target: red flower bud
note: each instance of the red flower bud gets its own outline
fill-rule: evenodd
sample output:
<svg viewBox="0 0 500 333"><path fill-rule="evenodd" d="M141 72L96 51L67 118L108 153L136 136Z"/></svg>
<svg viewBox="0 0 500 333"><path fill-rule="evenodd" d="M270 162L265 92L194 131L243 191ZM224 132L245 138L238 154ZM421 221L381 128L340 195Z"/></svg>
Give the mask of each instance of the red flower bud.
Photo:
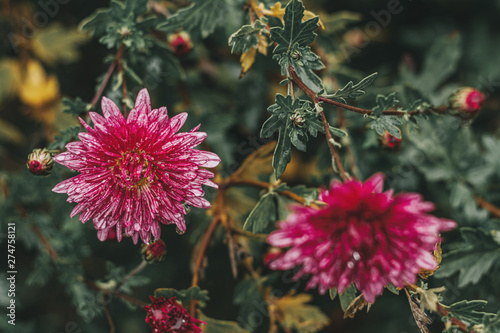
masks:
<svg viewBox="0 0 500 333"><path fill-rule="evenodd" d="M383 136L381 138L381 142L384 147L392 149L399 147L400 143L401 145L402 140L390 134L389 132L385 131Z"/></svg>
<svg viewBox="0 0 500 333"><path fill-rule="evenodd" d="M181 32L169 35L168 38L168 42L172 50L177 57L182 57L188 54L192 48L193 47L190 36L187 32L183 31L181 31Z"/></svg>
<svg viewBox="0 0 500 333"><path fill-rule="evenodd" d="M144 260L145 260L150 263L155 263L159 262L163 260L166 254L166 244L160 239L157 240L148 244L142 244L141 248L141 252L143 256Z"/></svg>
<svg viewBox="0 0 500 333"><path fill-rule="evenodd" d="M450 98L450 102L451 108L459 112L463 116L469 118L477 114L480 109L483 102L485 98L484 94L477 90L471 87L465 87L457 90Z"/></svg>
<svg viewBox="0 0 500 333"><path fill-rule="evenodd" d="M50 175L54 162L51 153L45 148L41 149L34 149L30 155L28 155L27 167L32 174L36 175Z"/></svg>

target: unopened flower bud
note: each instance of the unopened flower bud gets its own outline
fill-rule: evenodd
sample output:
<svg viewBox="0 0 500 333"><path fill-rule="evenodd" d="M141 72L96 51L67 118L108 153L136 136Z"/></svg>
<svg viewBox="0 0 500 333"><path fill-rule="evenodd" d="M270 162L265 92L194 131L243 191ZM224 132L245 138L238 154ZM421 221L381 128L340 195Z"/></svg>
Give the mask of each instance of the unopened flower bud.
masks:
<svg viewBox="0 0 500 333"><path fill-rule="evenodd" d="M297 126L297 127L301 127L303 126L305 121L303 117L301 116L299 112L295 111L293 115L289 118L292 120L293 124Z"/></svg>
<svg viewBox="0 0 500 333"><path fill-rule="evenodd" d="M385 131L383 136L381 138L381 142L384 147L392 149L399 147L402 141L402 139L400 139L390 134L389 132Z"/></svg>
<svg viewBox="0 0 500 333"><path fill-rule="evenodd" d="M148 244L142 244L141 249L141 253L144 259L145 260L150 263L155 263L159 262L163 260L166 254L166 244L160 239L157 240Z"/></svg>
<svg viewBox="0 0 500 333"><path fill-rule="evenodd" d="M181 32L169 35L168 38L168 42L172 50L176 56L181 57L187 55L193 47L190 36L187 32L183 31L181 31Z"/></svg>
<svg viewBox="0 0 500 333"><path fill-rule="evenodd" d="M31 154L28 155L27 167L32 174L36 175L50 175L54 162L51 153L45 148L41 149L34 149Z"/></svg>
<svg viewBox="0 0 500 333"><path fill-rule="evenodd" d="M465 87L457 90L450 98L450 102L451 108L457 111L462 115L467 117L471 117L477 114L480 109L483 102L485 98L484 94L474 88L470 87Z"/></svg>

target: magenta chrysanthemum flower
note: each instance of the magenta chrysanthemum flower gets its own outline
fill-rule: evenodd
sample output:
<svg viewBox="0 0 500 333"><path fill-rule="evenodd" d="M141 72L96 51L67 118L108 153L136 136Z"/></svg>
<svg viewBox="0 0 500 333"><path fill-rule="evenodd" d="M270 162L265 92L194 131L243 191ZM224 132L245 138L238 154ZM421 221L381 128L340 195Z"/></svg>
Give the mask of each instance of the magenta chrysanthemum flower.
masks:
<svg viewBox="0 0 500 333"><path fill-rule="evenodd" d="M139 236L146 243L150 241L151 233L157 240L160 236L160 224L175 224L180 231L186 231L184 216L186 212L184 204L202 208L210 208L210 203L204 199L202 184L217 188L217 185L210 180L214 174L200 167L216 167L221 160L215 153L193 149L206 138L206 133L197 132L199 125L189 132L177 133L186 121L187 113L182 113L169 120L166 107L152 110L148 91L144 89L139 92L134 108L126 120L115 104L109 98L103 97L101 105L105 117L93 112L88 113L95 127L93 128L80 119L87 132L79 133L80 142L71 142L66 145L67 151L54 157L54 161L81 173L54 186L53 192L68 193L68 202L78 203L71 213L71 218L79 213L82 223L92 219L100 240L106 240L110 229L116 228L117 240L121 240L124 231L136 243Z"/></svg>
<svg viewBox="0 0 500 333"><path fill-rule="evenodd" d="M322 192L318 198L327 204L319 209L306 206L293 206L293 210L286 221L278 223L279 229L271 233L267 239L270 244L277 247L292 247L270 264L270 268L277 270L285 270L300 266L295 278L310 274L307 289L317 287L322 294L331 288L336 288L340 294L353 282L368 303L373 303L377 295L381 294L384 287L390 283L400 288L407 284L416 282L420 268L431 270L438 266L431 252L439 239L439 232L452 229L457 225L453 221L439 218L426 213L434 209L433 203L423 201L418 193L404 193L393 196L392 189L382 193L384 177L380 172L363 183L355 180L345 183L333 182L330 190Z"/></svg>
<svg viewBox="0 0 500 333"><path fill-rule="evenodd" d="M152 303L148 306L143 307L148 313L145 321L152 327L152 333L201 333L201 328L194 324L207 324L207 323L192 317L180 303L176 301L176 296L168 299L163 296L157 298L150 296Z"/></svg>

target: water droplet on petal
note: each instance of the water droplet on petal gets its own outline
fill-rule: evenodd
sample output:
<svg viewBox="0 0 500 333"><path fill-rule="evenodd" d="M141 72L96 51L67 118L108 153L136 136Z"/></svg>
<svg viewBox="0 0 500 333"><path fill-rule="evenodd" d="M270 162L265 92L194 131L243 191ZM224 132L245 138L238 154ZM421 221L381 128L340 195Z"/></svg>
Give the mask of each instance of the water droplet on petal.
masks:
<svg viewBox="0 0 500 333"><path fill-rule="evenodd" d="M351 261L350 260L347 264L348 268L351 269L354 267L354 263Z"/></svg>
<svg viewBox="0 0 500 333"><path fill-rule="evenodd" d="M135 231L139 231L140 229L140 224L139 223L135 223L134 225L134 229Z"/></svg>
<svg viewBox="0 0 500 333"><path fill-rule="evenodd" d="M356 251L354 251L352 255L355 261L359 261L361 258L360 254Z"/></svg>

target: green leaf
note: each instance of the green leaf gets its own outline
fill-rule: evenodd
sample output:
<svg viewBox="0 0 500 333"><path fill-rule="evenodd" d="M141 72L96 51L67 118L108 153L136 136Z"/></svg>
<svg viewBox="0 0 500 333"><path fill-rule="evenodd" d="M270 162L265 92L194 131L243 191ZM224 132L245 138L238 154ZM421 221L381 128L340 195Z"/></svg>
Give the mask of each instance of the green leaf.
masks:
<svg viewBox="0 0 500 333"><path fill-rule="evenodd" d="M63 150L67 143L79 140L78 135L82 130L83 129L79 126L75 126L68 129L64 131L62 131L60 135L55 136L55 140L47 147L51 150Z"/></svg>
<svg viewBox="0 0 500 333"><path fill-rule="evenodd" d="M399 295L399 290L392 284L388 284L386 287L388 290L394 294Z"/></svg>
<svg viewBox="0 0 500 333"><path fill-rule="evenodd" d="M80 29L83 31L88 31L93 36L99 36L103 35L106 31L108 24L112 19L111 14L111 9L107 8L105 9L100 9L96 10L93 14L83 20L80 24Z"/></svg>
<svg viewBox="0 0 500 333"><path fill-rule="evenodd" d="M271 35L270 36L271 40L278 43L273 52L276 54L284 53L290 51L295 44L299 46L306 46L312 43L316 36L315 30L318 28L319 17L314 17L302 23L305 8L300 0L292 0L287 5L285 9L284 20L284 27L275 27L270 30Z"/></svg>
<svg viewBox="0 0 500 333"><path fill-rule="evenodd" d="M332 301L333 300L337 297L337 295L338 293L336 288L332 288L330 289L329 290L329 295Z"/></svg>
<svg viewBox="0 0 500 333"><path fill-rule="evenodd" d="M260 134L262 138L269 138L275 131L279 131L278 141L275 150L273 158L273 166L275 170L275 175L277 179L282 175L287 165L291 159L291 143L298 149L305 151L309 133L315 137L320 130L318 116L316 112L312 110L309 102L304 100L298 99L293 100L291 96L284 96L278 93L276 96L276 104L271 105L268 110L272 115L263 125ZM296 118L296 124L292 120L292 116ZM299 123L298 119L302 119Z"/></svg>
<svg viewBox="0 0 500 333"><path fill-rule="evenodd" d="M83 114L88 111L89 104L86 103L79 97L72 99L65 97L64 96L62 100L64 107L63 112L65 112L71 114L75 116L79 116Z"/></svg>
<svg viewBox="0 0 500 333"><path fill-rule="evenodd" d="M181 302L185 306L189 305L191 300L195 300L200 301L200 306L204 306L205 302L209 301L210 299L208 295L208 291L200 289L197 285L188 289L178 290L170 288L162 288L156 289L154 293L155 297L163 296L167 298L171 298L175 296L177 301Z"/></svg>
<svg viewBox="0 0 500 333"><path fill-rule="evenodd" d="M199 310L199 319L207 323L207 325L203 327L202 331L205 333L249 333L249 331L239 326L237 322L221 320L214 319L206 316Z"/></svg>
<svg viewBox="0 0 500 333"><path fill-rule="evenodd" d="M258 203L250 213L245 222L242 229L253 232L254 234L261 233L265 233L269 232L274 223L277 221L277 213L276 198L274 193L267 193L261 197Z"/></svg>
<svg viewBox="0 0 500 333"><path fill-rule="evenodd" d="M438 278L445 278L453 275L458 272L459 273L458 282L458 287L462 288L470 284L477 284L485 274L487 274L493 266L500 258L500 247L490 235L486 234L480 230L471 228L461 228L460 231L466 244L460 248L443 255L442 267L435 272L434 276Z"/></svg>
<svg viewBox="0 0 500 333"><path fill-rule="evenodd" d="M399 102L396 98L397 98L397 94L396 92L392 92L386 96L382 95L377 95L376 100L377 105L371 110L373 111L371 115L377 118L381 116L384 111L395 105Z"/></svg>
<svg viewBox="0 0 500 333"><path fill-rule="evenodd" d="M325 97L330 98L338 99L341 103L346 103L345 98L355 99L361 96L365 93L364 89L371 85L378 75L378 73L374 73L364 78L356 84L353 83L353 81L348 82L344 87L337 90L334 94L328 95L324 95Z"/></svg>
<svg viewBox="0 0 500 333"><path fill-rule="evenodd" d="M372 129L376 131L378 135L384 135L385 130L397 138L401 138L401 132L397 125L403 124L403 121L399 118L395 116L383 116L385 117L380 117L373 120L370 125Z"/></svg>
<svg viewBox="0 0 500 333"><path fill-rule="evenodd" d="M495 315L486 314L483 318L484 332L485 333L500 333L500 311Z"/></svg>
<svg viewBox="0 0 500 333"><path fill-rule="evenodd" d="M214 32L217 26L225 24L226 14L229 5L226 0L196 0L189 6L181 9L173 15L168 18L165 22L158 25L157 29L164 32L170 33L180 28L189 31L198 30L204 39Z"/></svg>
<svg viewBox="0 0 500 333"><path fill-rule="evenodd" d="M353 302L356 297L357 293L357 290L353 283L346 289L345 289L343 293L339 294L340 304L341 302L341 307L344 312L348 309L349 305Z"/></svg>
<svg viewBox="0 0 500 333"><path fill-rule="evenodd" d="M483 300L473 300L471 301L463 300L453 304L449 306L448 310L450 311L452 315L462 321L466 322L470 325L481 324L483 318L486 313L476 311L483 309L487 302Z"/></svg>
<svg viewBox="0 0 500 333"><path fill-rule="evenodd" d="M259 42L258 36L261 32L267 25L258 19L253 26L249 25L245 25L238 30L229 37L229 45L232 46L231 53L244 53L248 51L253 47L256 47Z"/></svg>
<svg viewBox="0 0 500 333"><path fill-rule="evenodd" d="M262 294L259 288L259 282L263 279L257 280L250 277L246 277L237 284L234 290L234 298L233 300L235 305L239 306L238 313L240 319L239 321L243 327L253 332L258 327L259 323L254 320L255 313L259 313L263 316L268 316L268 308L266 300L262 299Z"/></svg>

